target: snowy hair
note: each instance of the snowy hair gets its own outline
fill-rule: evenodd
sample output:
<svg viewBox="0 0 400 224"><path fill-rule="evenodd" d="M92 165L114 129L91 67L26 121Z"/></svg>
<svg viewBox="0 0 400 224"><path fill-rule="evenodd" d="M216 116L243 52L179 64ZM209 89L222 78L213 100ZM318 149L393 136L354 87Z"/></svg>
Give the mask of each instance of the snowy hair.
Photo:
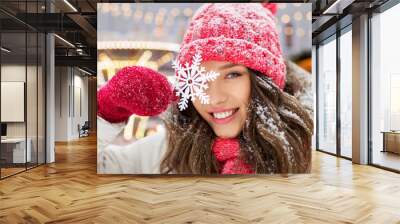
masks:
<svg viewBox="0 0 400 224"><path fill-rule="evenodd" d="M253 166L255 173L302 173L309 172L311 167L311 141L313 126L313 122L308 112L295 97L279 89L270 78L254 70L250 70L251 87L251 98L248 109L248 115L243 129L238 137L240 142L241 158ZM161 163L160 169L161 173L194 174L200 174L205 175L218 173L219 165L211 150L212 143L216 136L212 129L208 124L197 112L191 103L188 109L181 111L174 107L167 115L165 121L168 132L168 144L167 151Z"/></svg>

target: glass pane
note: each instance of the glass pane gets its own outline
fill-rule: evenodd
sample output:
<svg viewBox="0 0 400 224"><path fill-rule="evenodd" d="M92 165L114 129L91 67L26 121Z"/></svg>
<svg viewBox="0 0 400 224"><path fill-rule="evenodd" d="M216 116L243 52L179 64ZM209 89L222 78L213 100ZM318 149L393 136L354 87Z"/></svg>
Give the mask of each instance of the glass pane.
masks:
<svg viewBox="0 0 400 224"><path fill-rule="evenodd" d="M318 148L321 150L333 153L336 153L336 40L334 39L326 44L319 47L318 51L318 78L319 82L318 91L318 106L319 110L318 117L319 122L318 127Z"/></svg>
<svg viewBox="0 0 400 224"><path fill-rule="evenodd" d="M352 34L351 30L340 37L340 65L341 69L340 86L340 108L341 130L341 155L347 157L352 158Z"/></svg>
<svg viewBox="0 0 400 224"><path fill-rule="evenodd" d="M45 61L46 57L45 48L45 35L39 32L38 39L38 62L39 60L38 67L38 145L38 164L42 164L45 163Z"/></svg>
<svg viewBox="0 0 400 224"><path fill-rule="evenodd" d="M1 108L2 137L1 144L2 177L4 177L25 170L25 162L30 160L31 151L26 151L26 133L25 110L26 68L26 32L14 33L7 33L3 32L1 35L1 46L3 50L1 50Z"/></svg>
<svg viewBox="0 0 400 224"><path fill-rule="evenodd" d="M37 117L38 113L37 100L38 96L37 95L37 77L38 69L37 65L38 61L38 52L37 45L38 37L36 32L28 32L27 35L28 40L27 42L28 44L27 49L28 47L27 78L27 93L26 97L27 105L27 134L28 150L30 147L30 159L27 164L28 168L32 167L37 165L37 143L38 121Z"/></svg>
<svg viewBox="0 0 400 224"><path fill-rule="evenodd" d="M397 27L397 24L400 19L400 4L380 14L375 15L372 19L372 55L372 78L371 82L372 88L372 119L372 163L393 169L400 170L400 102L399 98L400 94L400 64L398 60L398 52L400 52L400 45L397 43L400 38L400 33L392 27Z"/></svg>

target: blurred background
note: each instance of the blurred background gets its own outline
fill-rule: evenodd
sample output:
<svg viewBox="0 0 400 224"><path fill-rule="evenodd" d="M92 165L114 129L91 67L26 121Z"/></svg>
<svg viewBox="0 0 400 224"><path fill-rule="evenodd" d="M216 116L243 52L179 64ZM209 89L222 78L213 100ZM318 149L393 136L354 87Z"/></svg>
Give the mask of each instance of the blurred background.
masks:
<svg viewBox="0 0 400 224"><path fill-rule="evenodd" d="M98 50L97 81L98 88L104 85L121 67L136 65L146 66L165 74L170 80L173 76L174 72L170 64L175 58L187 26L196 10L203 4L199 3L98 3L97 8L97 46ZM285 58L295 62L306 70L311 72L311 22L312 18L311 3L279 3L276 18L277 30L280 36L281 47ZM162 128L162 121L156 117L150 118L132 116L127 125L124 136L127 140L140 138L153 133Z"/></svg>

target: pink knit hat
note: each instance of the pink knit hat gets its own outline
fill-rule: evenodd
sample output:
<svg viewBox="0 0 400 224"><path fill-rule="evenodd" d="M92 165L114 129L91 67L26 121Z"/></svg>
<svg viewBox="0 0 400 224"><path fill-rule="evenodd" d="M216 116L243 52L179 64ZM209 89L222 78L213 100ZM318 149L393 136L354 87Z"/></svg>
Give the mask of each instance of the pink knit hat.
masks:
<svg viewBox="0 0 400 224"><path fill-rule="evenodd" d="M272 11L277 8L269 4L251 3L208 3L203 6L196 12L191 21L184 37L177 59L180 64L191 63L193 57L199 50L203 61L215 60L220 61L228 61L235 64L240 64L264 74L271 78L276 85L283 89L285 84L285 79L286 69L282 55L281 49Z"/></svg>

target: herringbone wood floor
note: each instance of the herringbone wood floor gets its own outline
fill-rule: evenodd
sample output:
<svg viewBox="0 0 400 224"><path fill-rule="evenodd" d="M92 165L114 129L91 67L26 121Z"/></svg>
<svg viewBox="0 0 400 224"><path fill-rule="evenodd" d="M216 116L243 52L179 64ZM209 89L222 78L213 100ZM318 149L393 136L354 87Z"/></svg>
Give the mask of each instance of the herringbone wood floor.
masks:
<svg viewBox="0 0 400 224"><path fill-rule="evenodd" d="M382 223L400 223L400 175L368 166L352 165L350 161L336 158L316 151L313 155L313 169L310 175L296 175L287 177L275 176L198 177L157 177L135 176L109 176L96 174L96 139L92 137L67 144L56 144L56 163L40 167L4 180L0 181L0 223L173 223Z"/></svg>

